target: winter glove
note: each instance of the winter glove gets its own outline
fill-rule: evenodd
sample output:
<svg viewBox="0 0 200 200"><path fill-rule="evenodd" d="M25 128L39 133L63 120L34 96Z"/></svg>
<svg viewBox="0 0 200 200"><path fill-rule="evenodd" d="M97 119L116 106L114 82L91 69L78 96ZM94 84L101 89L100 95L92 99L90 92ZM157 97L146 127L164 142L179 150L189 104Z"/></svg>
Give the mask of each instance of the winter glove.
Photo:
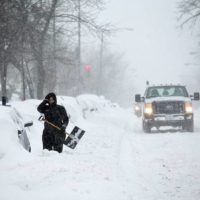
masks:
<svg viewBox="0 0 200 200"><path fill-rule="evenodd" d="M43 104L49 104L49 100L48 99L44 99L43 102Z"/></svg>
<svg viewBox="0 0 200 200"><path fill-rule="evenodd" d="M49 102L49 99L44 98L46 99L42 100L45 102Z"/></svg>
<svg viewBox="0 0 200 200"><path fill-rule="evenodd" d="M61 132L65 133L66 125L67 124L63 124L61 127Z"/></svg>

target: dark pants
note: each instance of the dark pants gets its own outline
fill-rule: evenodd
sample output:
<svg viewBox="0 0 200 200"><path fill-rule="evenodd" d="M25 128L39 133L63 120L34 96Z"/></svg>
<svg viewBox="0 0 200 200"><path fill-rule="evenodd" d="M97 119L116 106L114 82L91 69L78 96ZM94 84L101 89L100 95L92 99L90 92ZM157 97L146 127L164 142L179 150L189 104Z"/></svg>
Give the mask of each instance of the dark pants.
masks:
<svg viewBox="0 0 200 200"><path fill-rule="evenodd" d="M43 149L54 150L60 153L63 151L63 142L65 137L63 133L63 135L59 133L54 132L44 129L42 137L43 145Z"/></svg>

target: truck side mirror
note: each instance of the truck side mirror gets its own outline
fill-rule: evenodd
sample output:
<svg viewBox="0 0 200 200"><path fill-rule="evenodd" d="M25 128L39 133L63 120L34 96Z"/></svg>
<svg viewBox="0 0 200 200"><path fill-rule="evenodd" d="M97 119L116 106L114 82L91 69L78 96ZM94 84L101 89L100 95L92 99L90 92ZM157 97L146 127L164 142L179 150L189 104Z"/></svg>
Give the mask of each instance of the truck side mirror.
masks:
<svg viewBox="0 0 200 200"><path fill-rule="evenodd" d="M137 94L135 96L135 102L141 102L141 95Z"/></svg>
<svg viewBox="0 0 200 200"><path fill-rule="evenodd" d="M197 100L195 101L200 100L200 96L198 92L195 92L194 95L194 100Z"/></svg>

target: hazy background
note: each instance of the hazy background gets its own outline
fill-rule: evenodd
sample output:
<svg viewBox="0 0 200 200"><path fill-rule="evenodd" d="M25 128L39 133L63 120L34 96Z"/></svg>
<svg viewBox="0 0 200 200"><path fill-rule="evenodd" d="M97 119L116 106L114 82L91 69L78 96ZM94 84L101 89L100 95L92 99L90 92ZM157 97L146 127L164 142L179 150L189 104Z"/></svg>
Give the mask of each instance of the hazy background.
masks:
<svg viewBox="0 0 200 200"><path fill-rule="evenodd" d="M128 62L130 72L128 75L127 80L132 80L132 85L130 84L127 88L132 94L135 92L144 92L146 80L149 80L151 84L180 83L187 85L190 88L194 87L199 90L199 88L196 83L194 72L197 68L195 59L190 52L194 52L197 47L197 39L195 36L195 31L188 26L181 30L180 26L181 22L177 20L180 15L177 9L177 0L116 0L110 0L107 4L107 8L101 17L110 20L119 27L129 27L135 29L132 31L120 31L113 37L109 39L113 49L124 51L125 58Z"/></svg>
<svg viewBox="0 0 200 200"><path fill-rule="evenodd" d="M191 0L120 0L75 0L71 1L59 0L27 1L21 0L17 1L0 1L0 56L1 88L0 95L5 96L9 99L43 99L47 93L54 92L58 95L77 96L81 94L92 94L99 95L125 106L132 106L134 99L134 94L139 93L144 94L146 80L153 84L163 84L178 83L186 85L191 93L200 90L198 81L200 74L198 68L200 62L199 55L199 37L198 24L192 21L181 28L182 22L193 14L199 13L199 1ZM181 11L184 17L180 19Z"/></svg>

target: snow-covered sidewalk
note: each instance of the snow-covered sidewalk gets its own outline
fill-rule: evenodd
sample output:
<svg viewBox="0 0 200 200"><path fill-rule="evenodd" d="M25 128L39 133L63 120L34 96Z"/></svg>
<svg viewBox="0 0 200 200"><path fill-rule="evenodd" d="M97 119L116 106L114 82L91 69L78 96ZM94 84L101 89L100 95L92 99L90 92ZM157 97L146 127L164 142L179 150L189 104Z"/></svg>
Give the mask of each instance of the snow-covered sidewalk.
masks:
<svg viewBox="0 0 200 200"><path fill-rule="evenodd" d="M197 113L196 120L197 132L193 133L162 133L144 134L141 130L141 119L136 118L131 110L126 110L96 97L87 96L83 96L76 99L63 97L58 100L65 106L71 116L72 121L85 129L86 133L74 151L65 146L63 154L42 150L41 137L43 126L37 119L39 114L35 111L39 101L35 100L31 100L23 103L13 103L13 105L26 119L31 118L35 124L29 130L29 137L31 142L32 150L31 154L25 151L18 141L16 129L10 117L10 113L9 108L0 107L0 125L2 138L0 144L0 186L1 190L0 197L1 200L11 200L15 198L22 200L28 199L47 200L63 199L78 200L157 200L200 200L200 147L199 143L200 139L200 127Z"/></svg>

